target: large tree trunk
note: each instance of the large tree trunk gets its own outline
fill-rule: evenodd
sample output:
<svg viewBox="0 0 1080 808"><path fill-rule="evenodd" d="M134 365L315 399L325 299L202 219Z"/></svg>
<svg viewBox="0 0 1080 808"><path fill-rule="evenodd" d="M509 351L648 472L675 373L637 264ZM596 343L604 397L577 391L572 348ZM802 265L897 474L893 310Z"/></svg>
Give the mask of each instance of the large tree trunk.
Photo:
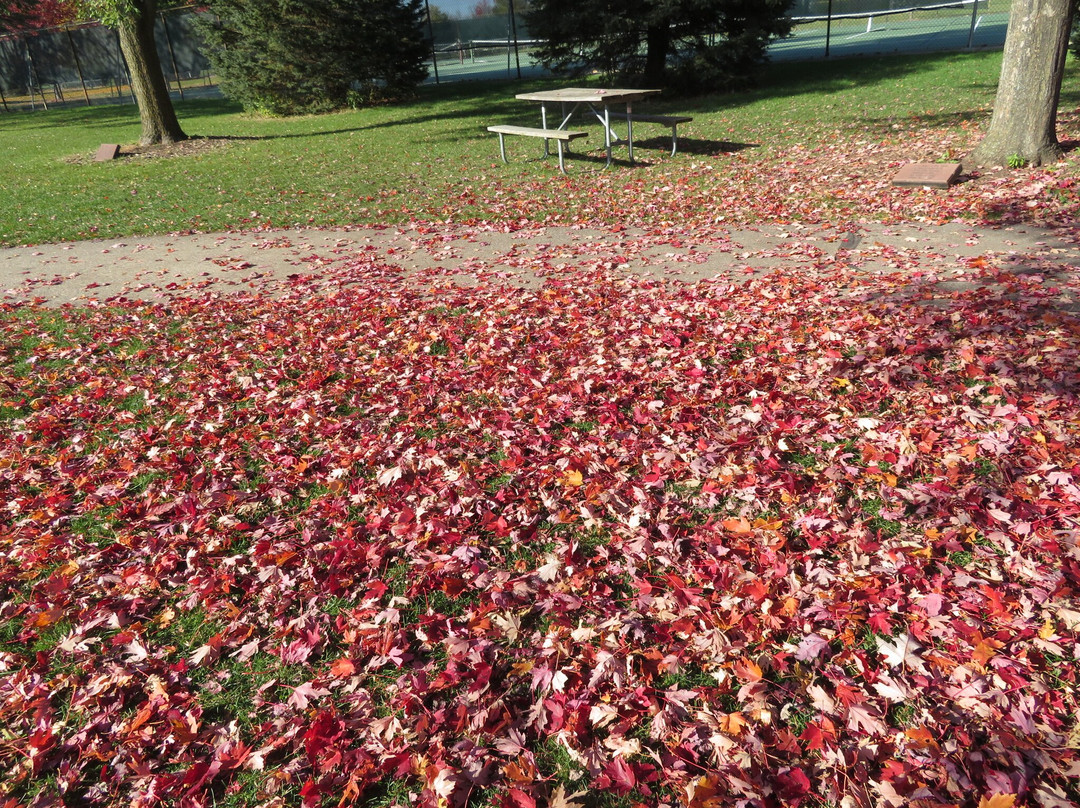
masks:
<svg viewBox="0 0 1080 808"><path fill-rule="evenodd" d="M141 146L175 142L188 139L181 128L174 110L160 62L154 36L156 0L142 0L132 3L137 8L133 13L124 17L118 26L121 49L130 71L132 87L140 113L142 125Z"/></svg>
<svg viewBox="0 0 1080 808"><path fill-rule="evenodd" d="M1060 159L1062 152L1056 136L1056 117L1068 46L1074 0L1014 0L1007 31L1002 70L989 129L985 137L966 161L978 165L1004 165L1019 158L1034 166Z"/></svg>
<svg viewBox="0 0 1080 808"><path fill-rule="evenodd" d="M670 30L667 24L662 24L648 26L646 34L646 59L644 69L644 82L647 87L662 87L664 82L668 52L670 48Z"/></svg>

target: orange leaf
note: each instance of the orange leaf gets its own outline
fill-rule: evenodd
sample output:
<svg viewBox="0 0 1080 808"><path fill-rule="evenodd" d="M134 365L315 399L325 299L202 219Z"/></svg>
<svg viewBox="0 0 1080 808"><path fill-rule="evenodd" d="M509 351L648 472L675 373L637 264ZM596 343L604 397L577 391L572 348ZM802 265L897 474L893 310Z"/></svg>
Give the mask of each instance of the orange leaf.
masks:
<svg viewBox="0 0 1080 808"><path fill-rule="evenodd" d="M744 658L734 663L734 670L737 676L742 679L749 682L755 682L760 681L763 677L762 669L756 663L751 660Z"/></svg>
<svg viewBox="0 0 1080 808"><path fill-rule="evenodd" d="M929 728L923 726L921 727L907 729L904 734L911 741L915 744L922 747L937 747L935 737Z"/></svg>
<svg viewBox="0 0 1080 808"><path fill-rule="evenodd" d="M743 518L725 520L721 523L725 529L732 533L739 534L747 534L751 532L752 528L749 522Z"/></svg>
<svg viewBox="0 0 1080 808"><path fill-rule="evenodd" d="M346 658L340 658L331 664L330 671L336 678L344 678L353 675L356 669L353 662Z"/></svg>
<svg viewBox="0 0 1080 808"><path fill-rule="evenodd" d="M34 627L40 628L49 626L58 622L63 617L64 611L57 607L53 607L36 615L32 623Z"/></svg>
<svg viewBox="0 0 1080 808"><path fill-rule="evenodd" d="M979 803L979 808L1012 808L1016 802L1017 796L1014 794L997 794L999 795L987 796L982 797Z"/></svg>
<svg viewBox="0 0 1080 808"><path fill-rule="evenodd" d="M735 712L721 716L718 723L721 731L729 735L738 736L747 723L741 712Z"/></svg>

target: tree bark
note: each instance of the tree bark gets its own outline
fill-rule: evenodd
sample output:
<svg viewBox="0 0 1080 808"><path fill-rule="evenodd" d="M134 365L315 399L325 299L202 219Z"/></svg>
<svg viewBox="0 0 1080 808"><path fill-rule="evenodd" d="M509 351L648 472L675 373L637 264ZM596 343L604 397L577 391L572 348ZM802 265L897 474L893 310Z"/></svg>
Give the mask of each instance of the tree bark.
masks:
<svg viewBox="0 0 1080 808"><path fill-rule="evenodd" d="M142 124L141 145L168 144L188 139L178 121L161 66L154 35L156 0L141 0L133 4L137 11L121 19L118 29L121 50L126 60Z"/></svg>
<svg viewBox="0 0 1080 808"><path fill-rule="evenodd" d="M645 84L649 87L662 87L664 82L668 52L670 48L670 28L666 23L651 25L646 30L646 58L643 77Z"/></svg>
<svg viewBox="0 0 1080 808"><path fill-rule="evenodd" d="M985 137L966 161L976 165L1006 165L1018 159L1034 166L1060 159L1063 154L1056 135L1056 119L1071 27L1074 0L1015 0L1012 7L1005 44L1002 69L990 125Z"/></svg>

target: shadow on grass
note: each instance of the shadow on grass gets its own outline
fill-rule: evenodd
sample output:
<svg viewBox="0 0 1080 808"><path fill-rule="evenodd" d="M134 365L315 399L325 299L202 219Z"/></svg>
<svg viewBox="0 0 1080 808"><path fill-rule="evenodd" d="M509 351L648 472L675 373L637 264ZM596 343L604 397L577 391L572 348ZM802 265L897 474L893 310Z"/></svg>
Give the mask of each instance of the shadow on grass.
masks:
<svg viewBox="0 0 1080 808"><path fill-rule="evenodd" d="M736 93L714 93L691 96L668 91L646 105L650 112L712 113L749 105L763 100L789 98L805 94L835 94L851 89L891 83L949 61L984 58L977 54L926 54L914 56L897 56L805 62L783 62L767 65L756 88ZM273 132L255 138L296 138L338 134L455 119L488 118L497 121L507 116L535 117L535 105L514 99L516 94L568 85L603 86L607 84L599 75L574 78L537 78L518 81L499 79L420 86L414 99L400 104L372 107L359 111L377 113L379 120L350 127L334 127L321 130ZM26 128L42 128L69 124L93 128L139 124L138 109L133 105L120 106L115 104L59 110L15 113L3 116ZM244 113L240 104L223 98L200 98L174 102L181 124L196 131L199 127L197 120ZM303 119L265 118L258 123L279 123L284 127L304 127ZM1063 92L1063 104L1080 100L1080 91ZM243 127L246 121L236 121L236 129ZM400 118L386 112L400 111ZM309 123L323 116L310 116Z"/></svg>
<svg viewBox="0 0 1080 808"><path fill-rule="evenodd" d="M677 108L688 114L695 112L706 113L735 108L762 101L788 98L805 94L831 95L854 89L883 85L888 86L903 78L925 72L945 63L961 60L986 58L980 54L930 54L849 58L825 61L791 62L779 62L766 65L755 87L743 91L682 97ZM665 99L675 97L664 94Z"/></svg>

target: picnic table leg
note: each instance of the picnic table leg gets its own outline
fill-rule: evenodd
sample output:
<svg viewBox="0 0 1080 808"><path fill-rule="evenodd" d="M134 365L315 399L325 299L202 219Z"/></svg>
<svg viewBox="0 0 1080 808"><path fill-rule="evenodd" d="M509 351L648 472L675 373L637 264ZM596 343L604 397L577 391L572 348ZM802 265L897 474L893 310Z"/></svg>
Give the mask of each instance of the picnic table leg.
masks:
<svg viewBox="0 0 1080 808"><path fill-rule="evenodd" d="M504 135L502 132L498 132L499 141L501 158L504 163L508 163L507 157L505 149Z"/></svg>
<svg viewBox="0 0 1080 808"><path fill-rule="evenodd" d="M629 160L632 165L634 163L633 146L633 127L632 106L632 102L627 102L626 108L628 132L628 144Z"/></svg>
<svg viewBox="0 0 1080 808"><path fill-rule="evenodd" d="M542 128L547 130L547 122L546 103L541 102L541 110ZM549 142L546 138L544 141L544 157L549 157Z"/></svg>
<svg viewBox="0 0 1080 808"><path fill-rule="evenodd" d="M562 141L557 141L557 149L558 153L559 169L562 174L566 174L564 164L563 145ZM545 143L547 142L545 139Z"/></svg>
<svg viewBox="0 0 1080 808"><path fill-rule="evenodd" d="M603 120L605 132L606 158L607 157L606 167L610 167L612 160L612 140L610 126L610 118L609 107L606 103L604 106L604 116Z"/></svg>

